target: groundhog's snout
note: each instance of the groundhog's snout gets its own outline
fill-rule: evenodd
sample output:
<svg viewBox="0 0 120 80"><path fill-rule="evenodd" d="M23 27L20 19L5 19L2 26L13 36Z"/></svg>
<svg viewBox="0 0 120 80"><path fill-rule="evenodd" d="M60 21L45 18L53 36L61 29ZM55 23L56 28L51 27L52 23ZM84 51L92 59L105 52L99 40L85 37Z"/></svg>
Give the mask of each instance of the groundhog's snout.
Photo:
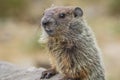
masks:
<svg viewBox="0 0 120 80"><path fill-rule="evenodd" d="M54 24L55 22L52 18L48 17L43 17L41 23L44 29L50 37L51 36L54 34Z"/></svg>
<svg viewBox="0 0 120 80"><path fill-rule="evenodd" d="M42 24L45 28L45 26L49 26L50 22L49 20L45 19L42 21Z"/></svg>

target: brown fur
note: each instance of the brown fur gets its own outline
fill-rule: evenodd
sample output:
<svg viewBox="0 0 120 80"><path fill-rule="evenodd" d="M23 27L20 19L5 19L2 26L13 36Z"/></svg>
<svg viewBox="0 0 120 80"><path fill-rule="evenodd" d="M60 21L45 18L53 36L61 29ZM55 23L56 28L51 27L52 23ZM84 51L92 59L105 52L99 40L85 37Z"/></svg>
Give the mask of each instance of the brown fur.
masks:
<svg viewBox="0 0 120 80"><path fill-rule="evenodd" d="M52 66L56 69L56 71L64 75L64 76L68 78L65 78L63 80L70 78L74 80L105 80L103 64L102 63L101 57L100 53L101 54L96 42L95 38L92 31L88 25L86 23L83 17L81 16L83 15L81 10L80 8L70 7L53 7L46 10L44 15L42 19L42 23L46 21L50 23L46 25L43 25L45 30L52 30L52 35L47 32L49 36L47 37L48 41L48 46L50 53L51 62ZM58 16L62 13L64 13L66 18L62 18ZM64 17L64 15L62 15L63 17Z"/></svg>

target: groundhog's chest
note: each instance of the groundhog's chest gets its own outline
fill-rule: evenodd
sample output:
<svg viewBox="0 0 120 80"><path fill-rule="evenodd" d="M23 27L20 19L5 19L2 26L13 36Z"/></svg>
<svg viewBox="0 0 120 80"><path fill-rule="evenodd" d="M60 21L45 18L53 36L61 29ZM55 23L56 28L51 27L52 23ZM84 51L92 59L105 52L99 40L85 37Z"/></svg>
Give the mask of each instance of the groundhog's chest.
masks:
<svg viewBox="0 0 120 80"><path fill-rule="evenodd" d="M77 51L75 50L76 46L75 43L67 41L62 41L56 42L58 41L52 41L52 40L48 42L48 47L51 53L52 51L53 55L55 53L63 54L64 53L71 53L73 51Z"/></svg>

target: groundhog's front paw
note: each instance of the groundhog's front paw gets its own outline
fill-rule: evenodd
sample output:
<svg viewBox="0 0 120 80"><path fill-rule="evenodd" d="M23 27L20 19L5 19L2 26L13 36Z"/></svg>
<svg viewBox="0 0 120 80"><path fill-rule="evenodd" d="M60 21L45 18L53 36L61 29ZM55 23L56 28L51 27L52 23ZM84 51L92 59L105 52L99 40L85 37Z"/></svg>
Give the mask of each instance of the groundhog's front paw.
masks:
<svg viewBox="0 0 120 80"><path fill-rule="evenodd" d="M43 71L40 79L48 79L55 75L57 72L53 69L49 69L51 70Z"/></svg>
<svg viewBox="0 0 120 80"><path fill-rule="evenodd" d="M80 80L82 79L76 78L71 78L65 77L59 80Z"/></svg>

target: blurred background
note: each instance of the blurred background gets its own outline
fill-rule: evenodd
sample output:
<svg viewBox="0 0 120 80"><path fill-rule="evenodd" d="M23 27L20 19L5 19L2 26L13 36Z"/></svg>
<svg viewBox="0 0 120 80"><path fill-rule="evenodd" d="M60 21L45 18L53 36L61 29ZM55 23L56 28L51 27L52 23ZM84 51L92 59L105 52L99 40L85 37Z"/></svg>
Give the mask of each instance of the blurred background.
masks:
<svg viewBox="0 0 120 80"><path fill-rule="evenodd" d="M30 66L32 65L38 67L44 67L48 68L49 67L49 63L48 56L47 57L48 52L45 44L39 44L38 41L40 34L41 30L40 29L40 22L43 12L46 8L48 8L53 4L57 6L79 6L83 9L84 13L84 16L88 23L91 27L95 33L97 40L98 43L102 51L102 53L106 70L106 72L107 80L120 80L120 30L120 0L0 0L0 61L7 61L16 64L20 66Z"/></svg>

